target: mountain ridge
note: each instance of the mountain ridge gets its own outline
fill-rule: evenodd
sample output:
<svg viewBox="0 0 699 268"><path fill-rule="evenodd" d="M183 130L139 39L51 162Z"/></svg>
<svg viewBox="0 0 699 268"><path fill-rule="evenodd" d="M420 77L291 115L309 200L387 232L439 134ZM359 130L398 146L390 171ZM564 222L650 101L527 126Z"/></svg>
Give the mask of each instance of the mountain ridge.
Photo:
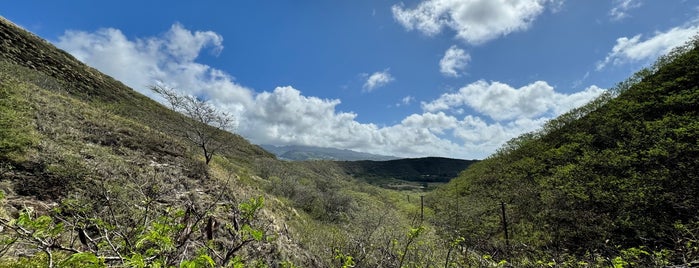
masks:
<svg viewBox="0 0 699 268"><path fill-rule="evenodd" d="M263 144L259 146L266 150L275 154L279 158L285 160L299 161L312 160L323 160L346 161L369 160L374 160L378 161L400 159L397 157L373 154L355 151L347 149L341 149L325 147L294 145L277 146L273 145Z"/></svg>
<svg viewBox="0 0 699 268"><path fill-rule="evenodd" d="M393 178L401 180L419 182L447 182L469 167L472 164L478 162L478 160L465 160L440 157L426 157L422 158L410 158L381 161L366 160L356 161L335 161L349 173L361 177L374 177Z"/></svg>

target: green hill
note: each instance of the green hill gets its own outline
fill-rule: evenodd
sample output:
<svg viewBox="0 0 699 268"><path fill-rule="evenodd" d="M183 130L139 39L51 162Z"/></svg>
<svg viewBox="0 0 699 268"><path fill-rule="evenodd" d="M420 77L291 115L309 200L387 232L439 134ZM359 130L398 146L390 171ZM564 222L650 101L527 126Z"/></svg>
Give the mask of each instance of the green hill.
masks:
<svg viewBox="0 0 699 268"><path fill-rule="evenodd" d="M428 203L437 212L433 222L440 226L444 236L449 238L462 237L468 248L500 253L504 256L516 256L522 266L531 265L537 260L564 266L566 260L581 259L585 262L618 267L624 262L645 266L661 266L671 263L687 264L698 261L699 209L699 50L696 41L660 59L652 68L642 71L619 85L608 94L547 124L541 131L524 135L511 141L496 154L472 166L444 187L430 194ZM506 204L510 247L505 245L501 215L501 201Z"/></svg>
<svg viewBox="0 0 699 268"><path fill-rule="evenodd" d="M373 184L389 188L402 189L402 188L409 189L418 187L427 188L426 185L438 183L445 183L458 176L458 174L469 166L478 160L466 160L435 157L427 157L425 158L401 159L382 161L337 161L337 164L343 168L349 175L356 177Z"/></svg>

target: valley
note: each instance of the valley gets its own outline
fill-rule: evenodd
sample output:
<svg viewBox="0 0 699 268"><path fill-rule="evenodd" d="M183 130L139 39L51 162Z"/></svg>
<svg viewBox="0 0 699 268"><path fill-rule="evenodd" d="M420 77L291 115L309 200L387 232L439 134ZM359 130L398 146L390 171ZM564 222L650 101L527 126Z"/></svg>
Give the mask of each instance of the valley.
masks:
<svg viewBox="0 0 699 268"><path fill-rule="evenodd" d="M343 160L331 155L339 151L314 149L314 153L301 153L303 161L292 161L276 156L270 147L254 145L240 135L217 128L170 109L89 66L2 17L0 22L0 267L690 267L699 264L699 169L699 44L696 39L676 49L592 101L547 122L543 128L513 139L484 160L465 160L435 157L402 159L342 151ZM207 132L221 145L214 154L201 153L202 146L181 133L195 129Z"/></svg>

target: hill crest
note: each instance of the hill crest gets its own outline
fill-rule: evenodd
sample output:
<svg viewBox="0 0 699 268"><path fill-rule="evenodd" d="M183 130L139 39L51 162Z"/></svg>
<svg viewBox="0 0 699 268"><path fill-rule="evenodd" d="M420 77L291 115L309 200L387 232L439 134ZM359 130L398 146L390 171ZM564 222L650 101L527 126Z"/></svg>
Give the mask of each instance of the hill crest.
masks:
<svg viewBox="0 0 699 268"><path fill-rule="evenodd" d="M310 160L322 160L345 161L372 160L378 161L398 159L398 157L373 154L354 151L353 150L311 146L291 145L282 146L268 145L259 145L264 149L275 154L279 158L283 160L301 161Z"/></svg>

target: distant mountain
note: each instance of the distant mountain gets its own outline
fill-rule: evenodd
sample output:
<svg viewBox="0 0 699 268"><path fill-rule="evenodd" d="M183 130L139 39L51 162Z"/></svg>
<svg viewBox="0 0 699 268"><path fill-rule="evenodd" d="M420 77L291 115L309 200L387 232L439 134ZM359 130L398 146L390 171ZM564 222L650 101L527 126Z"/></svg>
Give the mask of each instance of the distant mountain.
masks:
<svg viewBox="0 0 699 268"><path fill-rule="evenodd" d="M381 161L398 159L399 157L372 154L353 151L344 149L328 148L308 146L292 145L286 146L264 145L259 145L264 149L274 154L279 158L285 160L299 161L312 160L350 161L367 160Z"/></svg>
<svg viewBox="0 0 699 268"><path fill-rule="evenodd" d="M453 178L457 177L459 173L467 168L472 164L478 162L478 160L466 160L437 157L428 157L424 158L399 159L386 161L340 161L336 162L349 174L357 178L361 178L371 182L378 179L395 179L404 181L432 183L437 182L448 182Z"/></svg>

